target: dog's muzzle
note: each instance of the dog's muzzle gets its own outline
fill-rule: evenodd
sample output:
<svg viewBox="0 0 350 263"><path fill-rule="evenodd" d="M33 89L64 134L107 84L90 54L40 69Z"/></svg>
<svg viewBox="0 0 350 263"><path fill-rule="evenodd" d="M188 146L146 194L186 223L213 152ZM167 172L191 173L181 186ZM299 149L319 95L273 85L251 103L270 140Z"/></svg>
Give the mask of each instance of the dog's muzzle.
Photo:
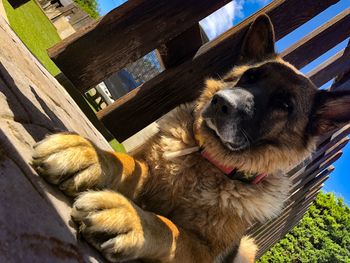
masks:
<svg viewBox="0 0 350 263"><path fill-rule="evenodd" d="M248 90L237 88L227 89L217 92L203 110L202 115L208 127L213 130L225 145L232 150L238 150L246 146L247 140L242 131L241 123L252 118L254 113L254 96Z"/></svg>

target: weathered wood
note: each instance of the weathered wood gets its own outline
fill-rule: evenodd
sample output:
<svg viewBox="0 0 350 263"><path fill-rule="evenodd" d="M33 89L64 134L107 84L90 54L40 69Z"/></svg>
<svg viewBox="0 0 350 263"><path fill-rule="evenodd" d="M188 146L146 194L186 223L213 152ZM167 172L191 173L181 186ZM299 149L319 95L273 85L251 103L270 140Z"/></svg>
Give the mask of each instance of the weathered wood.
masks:
<svg viewBox="0 0 350 263"><path fill-rule="evenodd" d="M68 93L73 99L74 100L85 115L98 131L103 135L106 140L110 141L114 139L113 135L112 135L98 119L96 115L92 109L85 100L83 96L74 86L71 82L63 73L59 73L59 74L55 76L55 77L59 83L63 86Z"/></svg>
<svg viewBox="0 0 350 263"><path fill-rule="evenodd" d="M160 55L160 62L163 68L170 68L176 66L180 64L184 61L188 59L193 57L203 43L201 35L200 25L197 23L179 35L167 42L167 43L163 44L157 49Z"/></svg>
<svg viewBox="0 0 350 263"><path fill-rule="evenodd" d="M350 10L349 8L344 11L333 18L294 44L282 52L281 51L281 55L284 59L292 64L298 68L302 68L321 55L336 45L344 40L349 37L350 33Z"/></svg>
<svg viewBox="0 0 350 263"><path fill-rule="evenodd" d="M333 83L330 89L333 90L338 90L336 91L345 90L350 90L350 71L343 75L342 76L342 77Z"/></svg>
<svg viewBox="0 0 350 263"><path fill-rule="evenodd" d="M134 61L175 37L194 25L200 20L230 1L228 0L174 0L170 1L148 0L135 0L127 2L118 8L113 10L91 26L80 31L59 43L48 51L49 55L62 71L73 83L78 89L83 90L97 84L129 63Z"/></svg>
<svg viewBox="0 0 350 263"><path fill-rule="evenodd" d="M283 229L284 231L281 230L280 232L276 233L275 234L269 243L270 244L263 245L263 243L257 254L257 258L261 257L263 254L264 253L277 242L287 233L295 226L297 225L304 215L310 206L307 206L306 208L300 211L299 215L295 218L295 222L288 227L287 226Z"/></svg>
<svg viewBox="0 0 350 263"><path fill-rule="evenodd" d="M310 182L315 180L316 177L329 175L334 169L334 167L328 167L341 156L341 152L338 150L342 149L349 139L345 138L346 139L341 140L334 146L324 155L319 158L315 158L315 163L308 165L307 168L302 169L303 173L299 173L299 175L295 178L294 183L292 187L290 192L291 194L286 201L286 206L279 217L283 217L284 214L289 213L292 208L298 200L306 197L305 195L312 187ZM249 235L253 235L256 237L257 234L264 230L264 231L270 227L268 223L267 225L258 224L250 229L248 232ZM273 220L270 223L272 224Z"/></svg>
<svg viewBox="0 0 350 263"><path fill-rule="evenodd" d="M337 75L350 69L350 50L343 50L334 55L334 56L323 63L307 74L314 83L315 85L319 87L336 77Z"/></svg>
<svg viewBox="0 0 350 263"><path fill-rule="evenodd" d="M237 58L242 39L250 23L261 13L267 13L271 18L275 26L276 36L277 40L286 35L331 5L336 3L339 0L321 1L306 0L301 2L297 0L276 0L246 20L236 26L214 40L202 46L193 60L189 60L177 67L172 68L163 72L154 78L126 95L101 111L97 115L116 138L122 141L157 119L178 105L196 98L203 85L203 80L209 76L216 76L223 73L233 66ZM288 12L288 16L284 15Z"/></svg>
<svg viewBox="0 0 350 263"><path fill-rule="evenodd" d="M49 133L68 130L77 132L93 140L96 144L105 149L110 149L109 145L88 120L62 87L33 56L13 32L5 21L0 17L0 141L0 241L1 245L0 262L80 262L103 261L97 253L83 242L76 240L75 229L67 223L70 221L70 201L59 192L42 180L29 165L32 154L32 146Z"/></svg>

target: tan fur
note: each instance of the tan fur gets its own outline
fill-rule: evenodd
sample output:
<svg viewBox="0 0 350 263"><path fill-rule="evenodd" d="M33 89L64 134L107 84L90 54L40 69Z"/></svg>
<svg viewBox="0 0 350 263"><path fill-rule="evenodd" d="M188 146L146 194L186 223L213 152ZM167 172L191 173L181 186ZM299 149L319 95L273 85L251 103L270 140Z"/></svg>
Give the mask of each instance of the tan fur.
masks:
<svg viewBox="0 0 350 263"><path fill-rule="evenodd" d="M216 92L227 87L227 84L223 80L229 79L232 86L248 68L258 67L264 64L272 62L277 62L287 66L298 74L301 74L294 67L277 56L272 59L269 59L259 63L234 67L222 80L210 79L206 81L206 87L198 101L194 113L196 117L195 126L196 131L204 136L204 148L210 148L211 154L225 165L230 165L234 164L238 168L245 171L256 172L264 171L268 173L274 173L279 171L277 170L288 170L293 165L314 150L315 144L315 140L310 140L307 146L301 144L299 148L291 148L287 146L283 147L279 146L278 148L269 146L258 149L253 152L247 152L235 154L230 151L221 144L217 144L217 138L212 135L206 128L203 119L200 115L206 103L208 103ZM299 131L295 131L301 138L305 130L301 129ZM286 136L286 140L292 135L288 133L280 136ZM303 125L295 125L295 128L304 127ZM298 139L293 141L297 143Z"/></svg>
<svg viewBox="0 0 350 263"><path fill-rule="evenodd" d="M239 153L227 150L223 145L204 124L201 114L203 108L212 98L216 92L227 87L228 83L233 87L244 72L248 69L272 62L288 67L297 74L301 74L293 67L277 56L270 56L263 62L234 67L222 80L209 79L200 98L193 103L180 106L165 116L159 123L159 132L130 155L109 152L99 149L89 141L74 134L60 134L49 136L35 147L33 164L37 171L48 181L59 186L69 196L79 196L74 205L72 215L86 239L109 260L115 262L138 258L146 259L153 262L193 263L220 262L233 250L239 247L236 262L253 262L257 248L249 238L242 238L249 225L257 221L263 222L279 214L288 195L290 183L284 172L292 165L301 160L314 149L315 143L311 137L307 140L303 137L308 119L306 110L301 109L300 118L293 122L293 127L285 131L286 113L279 111L270 112L277 121L268 131L266 136L276 136L285 143L277 146L270 144L256 147ZM202 157L199 152L173 158L164 158L165 153L182 151L199 145L195 138L199 139L201 146L217 160L226 165L234 166L240 170L255 173L269 173L261 183L255 185L229 179L222 171ZM260 43L260 34L253 33L249 39L254 43ZM305 103L297 105L309 105L305 94L299 95L298 100ZM269 24L266 17L261 17L260 27ZM260 47L260 53L270 49L268 45ZM90 189L96 190L111 189L100 191L91 191L80 193ZM264 32L271 32L272 28Z"/></svg>
<svg viewBox="0 0 350 263"><path fill-rule="evenodd" d="M229 179L198 153L176 158L170 161L163 158L163 152L181 150L196 145L192 132L193 120L193 104L180 106L165 117L160 124L160 132L134 154L137 161L122 154L111 154L95 148L91 143L80 138L85 147L89 144L88 151L95 149L96 156L83 154L87 149L75 144L71 145L64 140L70 141L72 135L63 134L50 136L36 147L35 160L37 167L47 167L47 160L53 160L55 164L64 163L66 167L79 167L88 162L97 162L91 165L108 168L106 175L99 174L98 186L110 181L109 188L116 190L133 199L135 204L131 202L127 205L121 204L128 201L117 194L109 192L87 192L77 199L72 216L83 225L87 222L93 226L88 232L83 226L80 230L97 249L107 240L95 241L94 230L98 236L103 228L108 237L111 233L119 233L129 228L135 243L124 241L108 248L104 254L109 260L116 261L121 258L125 259L137 258L160 259L164 262L213 262L221 257L228 248L238 245L247 227L256 220L263 221L277 215L282 208L283 200L288 196L289 180L281 174L271 174L259 185L251 185ZM97 173L89 174L83 173L83 178L81 171L70 179L76 184L67 191L69 195L76 195L90 183ZM80 162L70 158L60 158L66 155L57 155L57 151L68 151L77 151L80 155ZM38 170L51 182L56 183L56 174L72 173L64 169L59 173L50 174L47 170ZM145 168L142 173L135 175L135 162L143 166L147 164L149 171ZM142 233L151 227L156 229L146 237ZM128 191L124 184L127 180L130 185L138 185ZM116 250L123 250L122 254L114 255ZM112 166L115 170L113 174L109 172ZM51 149L52 153L40 149ZM113 177L104 181L107 175ZM93 211L97 213L96 217L92 217ZM148 218L147 223L140 223ZM152 253L152 247L157 247ZM78 213L79 209L85 212ZM83 159L86 155L88 160ZM122 209L127 209L124 213Z"/></svg>
<svg viewBox="0 0 350 263"><path fill-rule="evenodd" d="M241 240L237 254L237 255L233 263L251 263L255 262L256 253L258 250L258 249L253 239L246 236L244 236Z"/></svg>

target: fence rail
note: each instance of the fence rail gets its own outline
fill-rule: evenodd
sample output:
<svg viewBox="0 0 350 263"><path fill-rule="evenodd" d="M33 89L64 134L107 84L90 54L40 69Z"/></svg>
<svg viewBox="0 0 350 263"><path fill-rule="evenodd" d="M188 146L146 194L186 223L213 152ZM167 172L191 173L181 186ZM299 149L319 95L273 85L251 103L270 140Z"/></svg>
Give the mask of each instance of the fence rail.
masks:
<svg viewBox="0 0 350 263"><path fill-rule="evenodd" d="M119 140L123 140L129 137L160 117L181 103L187 102L197 97L203 85L203 80L209 76L217 76L223 73L233 66L237 58L241 41L250 23L261 13L268 13L275 25L276 35L276 40L280 39L337 1L315 1L309 0L305 1L301 4L299 0L278 0L273 2L246 20L231 29L216 39L202 46L194 58L187 61L176 67L166 70L154 78L135 89L123 97L101 111L97 115L104 124ZM282 15L288 12L288 16ZM115 122L116 118L119 122Z"/></svg>
<svg viewBox="0 0 350 263"><path fill-rule="evenodd" d="M110 13L91 27L84 30L49 50L50 55L62 70L80 91L84 91L123 67L143 56L152 50L158 49L163 72L149 80L97 113L98 117L118 140L124 140L148 125L178 105L196 98L202 88L204 79L209 76L218 76L233 66L238 56L239 46L250 23L261 13L267 13L275 25L276 39L280 39L339 1L335 0L316 1L312 0L276 0L258 12L212 41L202 45L201 31L197 22L229 1L216 1L176 0L170 1L136 0L128 2ZM341 150L349 141L350 124L335 133L321 138L316 152L291 170L288 174L293 182L291 193L280 216L264 224L254 224L247 232L259 242L259 257L298 223L313 201L334 168L332 164L343 155ZM350 10L349 8L292 45L281 53L282 57L300 69L346 39L350 37ZM307 74L317 86L321 86L330 80L335 79L330 89L350 89L350 46Z"/></svg>

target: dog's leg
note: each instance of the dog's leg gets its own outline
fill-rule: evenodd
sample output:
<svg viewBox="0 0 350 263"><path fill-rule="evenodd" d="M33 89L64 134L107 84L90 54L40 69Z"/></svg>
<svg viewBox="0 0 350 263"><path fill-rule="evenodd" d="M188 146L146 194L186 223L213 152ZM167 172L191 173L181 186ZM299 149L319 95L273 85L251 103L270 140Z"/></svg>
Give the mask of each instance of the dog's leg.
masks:
<svg viewBox="0 0 350 263"><path fill-rule="evenodd" d="M151 260L158 262L179 262L183 263L206 262L214 262L209 249L193 236L179 228L169 220L161 216L143 210L132 202L120 194L112 191L104 190L106 191L87 192L80 195L74 204L72 214L73 221L76 221L83 236L109 260L113 262L122 262L128 260L140 258Z"/></svg>
<svg viewBox="0 0 350 263"><path fill-rule="evenodd" d="M254 263L255 261L255 259L258 248L253 239L248 237L249 236L245 236L241 239L240 244L236 256L233 263Z"/></svg>
<svg viewBox="0 0 350 263"><path fill-rule="evenodd" d="M107 188L117 190L130 198L134 197L148 172L147 166L127 154L110 152L102 150L97 147L90 141L76 134L68 134L61 133L53 135L47 137L36 145L32 163L37 172L49 182L58 186L66 194L70 196L76 196L81 192L90 189L102 189Z"/></svg>

